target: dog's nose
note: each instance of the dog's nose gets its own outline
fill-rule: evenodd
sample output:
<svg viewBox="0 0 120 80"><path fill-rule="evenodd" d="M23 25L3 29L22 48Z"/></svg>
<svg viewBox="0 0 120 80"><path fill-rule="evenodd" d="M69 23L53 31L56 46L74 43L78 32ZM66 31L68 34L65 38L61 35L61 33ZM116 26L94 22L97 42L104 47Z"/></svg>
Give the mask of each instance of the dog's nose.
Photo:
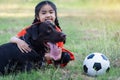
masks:
<svg viewBox="0 0 120 80"><path fill-rule="evenodd" d="M66 38L66 35L64 34L59 35L63 38Z"/></svg>

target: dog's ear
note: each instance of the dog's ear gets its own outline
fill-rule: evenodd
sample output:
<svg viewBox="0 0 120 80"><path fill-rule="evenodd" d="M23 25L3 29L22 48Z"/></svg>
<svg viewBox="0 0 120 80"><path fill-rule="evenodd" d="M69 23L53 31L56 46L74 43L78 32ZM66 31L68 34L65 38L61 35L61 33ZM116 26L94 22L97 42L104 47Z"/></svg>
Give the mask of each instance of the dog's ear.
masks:
<svg viewBox="0 0 120 80"><path fill-rule="evenodd" d="M32 35L31 36L33 40L36 40L38 38L39 34L38 33L38 29L39 25L37 24L32 27L32 32L31 30Z"/></svg>
<svg viewBox="0 0 120 80"><path fill-rule="evenodd" d="M38 25L36 24L34 25L32 25L29 29L28 27L27 32L33 40L36 40L38 37Z"/></svg>

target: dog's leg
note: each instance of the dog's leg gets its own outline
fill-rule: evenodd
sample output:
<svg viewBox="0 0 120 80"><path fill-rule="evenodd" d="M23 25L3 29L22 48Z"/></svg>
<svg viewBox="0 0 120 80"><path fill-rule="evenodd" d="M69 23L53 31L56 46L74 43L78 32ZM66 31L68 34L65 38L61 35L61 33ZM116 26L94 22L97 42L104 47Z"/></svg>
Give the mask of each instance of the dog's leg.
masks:
<svg viewBox="0 0 120 80"><path fill-rule="evenodd" d="M24 62L21 66L20 72L21 71L22 72L27 72L32 70L30 69L34 69L33 68L32 62Z"/></svg>

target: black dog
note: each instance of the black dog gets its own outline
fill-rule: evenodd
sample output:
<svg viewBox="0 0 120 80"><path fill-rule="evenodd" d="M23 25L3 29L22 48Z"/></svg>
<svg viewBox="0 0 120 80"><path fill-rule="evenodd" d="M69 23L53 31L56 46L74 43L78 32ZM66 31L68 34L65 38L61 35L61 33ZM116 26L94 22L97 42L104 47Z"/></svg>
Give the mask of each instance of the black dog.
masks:
<svg viewBox="0 0 120 80"><path fill-rule="evenodd" d="M35 66L36 68L36 64L38 65L39 63L39 68L42 64L43 58L48 49L48 47L46 45L47 42L50 42L54 44L61 41L65 41L66 35L64 33L56 31L55 26L49 22L41 22L43 23L38 23L33 25L29 28L27 30L27 34L24 36L20 38L25 41L29 44L32 49L32 51L28 53L22 53L19 49L15 43L7 43L0 46L0 70L1 74L3 74L16 71L16 70L23 71L25 70L28 71L34 68Z"/></svg>

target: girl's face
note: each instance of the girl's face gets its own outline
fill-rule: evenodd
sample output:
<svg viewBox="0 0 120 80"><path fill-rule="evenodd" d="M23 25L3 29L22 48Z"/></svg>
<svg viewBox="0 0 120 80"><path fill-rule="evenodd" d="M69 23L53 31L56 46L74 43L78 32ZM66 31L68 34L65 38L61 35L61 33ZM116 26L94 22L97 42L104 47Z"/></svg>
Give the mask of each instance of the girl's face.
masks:
<svg viewBox="0 0 120 80"><path fill-rule="evenodd" d="M51 21L53 24L55 21L55 17L56 19L55 12L52 7L48 4L47 4L45 5L44 5L41 9L39 13L39 17L38 15L37 19L42 22L47 21Z"/></svg>

